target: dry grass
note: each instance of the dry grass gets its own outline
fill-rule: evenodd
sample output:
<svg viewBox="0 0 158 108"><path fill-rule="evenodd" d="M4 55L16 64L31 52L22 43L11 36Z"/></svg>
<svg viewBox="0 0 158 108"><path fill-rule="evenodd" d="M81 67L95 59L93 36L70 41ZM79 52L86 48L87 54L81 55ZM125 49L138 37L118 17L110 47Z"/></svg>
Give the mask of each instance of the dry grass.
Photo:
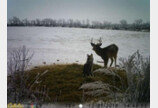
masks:
<svg viewBox="0 0 158 108"><path fill-rule="evenodd" d="M46 100L46 102L54 102L65 103L69 103L73 102L74 103L78 103L82 101L83 97L83 91L80 89L79 89L83 83L95 82L96 81L101 81L108 84L113 85L119 88L121 88L122 83L118 77L113 77L110 75L104 75L100 73L95 73L94 76L90 77L83 77L82 73L83 67L83 65L79 64L61 64L57 65L51 65L39 66L28 71L27 73L31 76L28 81L31 82L38 73L41 73L47 70L49 71L39 79L39 83L38 83L31 89L35 89L36 87L40 88L40 86L44 86L45 85L49 90L48 94L50 98L50 100ZM111 70L115 71L121 78L122 79L124 79L123 82L126 87L127 85L127 83L126 72L123 70L111 68ZM94 70L95 70L102 67L98 65L94 65ZM94 100L94 97L87 97L88 101Z"/></svg>

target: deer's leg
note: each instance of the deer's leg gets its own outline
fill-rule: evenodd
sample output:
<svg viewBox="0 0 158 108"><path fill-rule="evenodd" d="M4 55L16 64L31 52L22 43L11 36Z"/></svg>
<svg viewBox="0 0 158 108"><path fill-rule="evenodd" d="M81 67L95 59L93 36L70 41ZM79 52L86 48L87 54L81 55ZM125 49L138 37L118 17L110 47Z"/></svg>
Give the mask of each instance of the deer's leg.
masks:
<svg viewBox="0 0 158 108"><path fill-rule="evenodd" d="M115 62L115 66L116 68L117 56L114 57Z"/></svg>
<svg viewBox="0 0 158 108"><path fill-rule="evenodd" d="M91 70L91 76L93 76L93 65L92 63Z"/></svg>
<svg viewBox="0 0 158 108"><path fill-rule="evenodd" d="M108 58L104 60L104 67L107 68Z"/></svg>
<svg viewBox="0 0 158 108"><path fill-rule="evenodd" d="M111 62L110 67L112 66L113 62L113 58L111 56L110 60L111 58Z"/></svg>

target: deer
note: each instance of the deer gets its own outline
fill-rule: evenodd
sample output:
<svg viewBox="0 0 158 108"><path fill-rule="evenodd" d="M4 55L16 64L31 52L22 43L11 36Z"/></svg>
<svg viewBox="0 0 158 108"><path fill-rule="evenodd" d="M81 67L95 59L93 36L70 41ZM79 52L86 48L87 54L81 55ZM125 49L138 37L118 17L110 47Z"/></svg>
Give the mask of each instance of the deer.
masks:
<svg viewBox="0 0 158 108"><path fill-rule="evenodd" d="M115 68L116 66L117 58L117 54L119 49L117 45L113 44L110 45L106 47L102 48L101 47L102 43L102 39L100 38L98 41L100 42L95 44L94 42L93 44L93 37L91 40L91 43L90 43L93 48L91 49L94 50L97 55L98 55L103 59L104 63L104 67L107 68L108 60L111 59L111 61L110 68L112 66L114 59L115 61Z"/></svg>

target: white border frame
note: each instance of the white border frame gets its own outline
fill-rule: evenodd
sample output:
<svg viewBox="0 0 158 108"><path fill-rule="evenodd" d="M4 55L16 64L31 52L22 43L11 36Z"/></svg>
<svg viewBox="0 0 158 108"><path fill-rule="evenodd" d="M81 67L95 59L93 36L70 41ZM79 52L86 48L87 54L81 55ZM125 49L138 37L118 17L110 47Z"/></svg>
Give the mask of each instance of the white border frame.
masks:
<svg viewBox="0 0 158 108"><path fill-rule="evenodd" d="M157 69L158 65L157 61L158 59L158 16L157 12L158 8L158 1L156 0L150 0L150 30L151 28L150 33L150 107L152 108L156 108L158 105L158 100L157 102L158 94L158 71L157 73L158 67Z"/></svg>
<svg viewBox="0 0 158 108"><path fill-rule="evenodd" d="M0 108L7 108L7 0L0 0L0 87L1 85L0 90Z"/></svg>
<svg viewBox="0 0 158 108"><path fill-rule="evenodd" d="M158 16L157 12L158 8L158 1L156 0L150 0L150 11L151 15L150 20L151 29L150 36L150 51L151 62L150 81L151 81L150 84L151 85L150 92L151 96L150 105L151 108L156 108L158 103L157 99L158 93L158 87L157 83L158 79L158 71L157 73L158 67L157 61L158 55L158 47L157 49L158 43ZM7 108L7 0L0 0L0 86L1 84L0 93L0 108Z"/></svg>

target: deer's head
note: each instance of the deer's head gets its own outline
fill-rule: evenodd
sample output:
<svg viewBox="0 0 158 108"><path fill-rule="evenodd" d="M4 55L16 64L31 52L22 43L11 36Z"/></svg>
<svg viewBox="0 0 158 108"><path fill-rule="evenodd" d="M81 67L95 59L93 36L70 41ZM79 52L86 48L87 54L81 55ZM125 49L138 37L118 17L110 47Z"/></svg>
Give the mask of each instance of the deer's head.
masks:
<svg viewBox="0 0 158 108"><path fill-rule="evenodd" d="M102 41L101 38L97 41L99 42L95 44L94 42L93 44L93 37L91 40L91 46L92 46L94 51L97 51L100 47L102 45Z"/></svg>

